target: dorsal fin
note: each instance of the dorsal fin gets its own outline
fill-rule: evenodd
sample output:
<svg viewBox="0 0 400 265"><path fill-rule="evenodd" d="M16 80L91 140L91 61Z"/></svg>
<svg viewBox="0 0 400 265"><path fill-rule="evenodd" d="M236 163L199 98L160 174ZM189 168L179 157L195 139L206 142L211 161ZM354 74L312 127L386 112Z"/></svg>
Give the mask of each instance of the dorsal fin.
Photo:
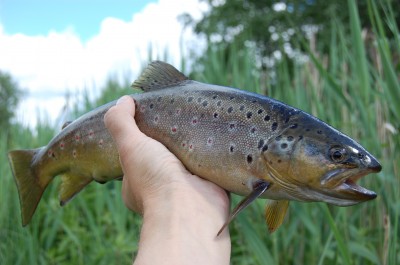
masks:
<svg viewBox="0 0 400 265"><path fill-rule="evenodd" d="M68 125L72 123L72 121L68 121L63 124L61 129L63 129L68 126Z"/></svg>
<svg viewBox="0 0 400 265"><path fill-rule="evenodd" d="M180 84L184 81L189 79L186 76L171 65L164 62L159 61L151 62L139 77L132 85L132 87L140 89L144 91L148 91L160 89L167 87L175 86Z"/></svg>

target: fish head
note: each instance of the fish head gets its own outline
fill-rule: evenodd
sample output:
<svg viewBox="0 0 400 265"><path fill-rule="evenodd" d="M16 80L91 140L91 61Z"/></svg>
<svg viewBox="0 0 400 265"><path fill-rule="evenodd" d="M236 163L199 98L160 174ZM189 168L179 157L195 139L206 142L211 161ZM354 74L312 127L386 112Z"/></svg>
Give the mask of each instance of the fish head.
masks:
<svg viewBox="0 0 400 265"><path fill-rule="evenodd" d="M268 146L263 154L272 179L287 194L287 198L303 201L321 201L340 206L348 206L376 198L376 193L356 184L359 179L368 174L381 171L381 165L374 157L357 142L316 118L311 117L305 121L291 125L280 134L269 141Z"/></svg>

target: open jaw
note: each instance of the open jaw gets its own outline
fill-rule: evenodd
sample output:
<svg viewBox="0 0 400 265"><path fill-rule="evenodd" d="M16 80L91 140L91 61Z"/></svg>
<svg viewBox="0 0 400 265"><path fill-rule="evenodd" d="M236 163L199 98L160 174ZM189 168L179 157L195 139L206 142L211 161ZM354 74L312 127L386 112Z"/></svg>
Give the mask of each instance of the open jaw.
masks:
<svg viewBox="0 0 400 265"><path fill-rule="evenodd" d="M348 206L352 205L373 199L377 197L376 193L365 188L361 186L356 183L359 179L368 174L373 172L375 172L367 168L363 169L357 168L348 169L350 168L342 168L338 169L334 169L328 172L322 177L321 182L322 187L324 187L323 195L327 195L331 198L326 202L340 206Z"/></svg>

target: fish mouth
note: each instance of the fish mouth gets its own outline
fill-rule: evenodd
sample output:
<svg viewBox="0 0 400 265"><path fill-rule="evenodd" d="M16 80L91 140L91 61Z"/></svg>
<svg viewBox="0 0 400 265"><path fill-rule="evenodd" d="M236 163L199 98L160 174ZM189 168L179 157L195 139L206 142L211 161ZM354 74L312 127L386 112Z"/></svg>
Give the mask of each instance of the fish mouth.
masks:
<svg viewBox="0 0 400 265"><path fill-rule="evenodd" d="M328 203L340 206L348 206L356 204L370 200L375 199L378 195L373 191L369 190L357 184L357 181L363 177L371 173L376 173L381 170L381 166L379 165L370 167L362 168L340 168L329 171L321 178L321 184L324 189L324 194L329 196L330 198L326 200Z"/></svg>

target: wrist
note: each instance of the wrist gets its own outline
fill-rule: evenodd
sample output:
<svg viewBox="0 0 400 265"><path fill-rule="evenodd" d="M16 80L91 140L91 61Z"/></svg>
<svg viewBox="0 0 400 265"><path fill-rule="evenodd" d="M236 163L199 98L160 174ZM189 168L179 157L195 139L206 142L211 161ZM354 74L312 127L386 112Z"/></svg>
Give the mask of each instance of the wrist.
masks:
<svg viewBox="0 0 400 265"><path fill-rule="evenodd" d="M143 202L143 225L142 229L138 255L136 264L143 264L138 261L144 260L155 253L163 259L157 261L153 259L153 264L228 264L230 253L230 240L228 230L217 237L216 234L228 217L229 199L225 191L211 183L206 182L207 189L203 189L203 185L183 185L176 183L164 191L158 191L157 196L148 196ZM188 178L199 178L195 176L188 176ZM202 184L204 180L199 179ZM215 261L210 263L210 259ZM210 190L210 186L214 186Z"/></svg>

